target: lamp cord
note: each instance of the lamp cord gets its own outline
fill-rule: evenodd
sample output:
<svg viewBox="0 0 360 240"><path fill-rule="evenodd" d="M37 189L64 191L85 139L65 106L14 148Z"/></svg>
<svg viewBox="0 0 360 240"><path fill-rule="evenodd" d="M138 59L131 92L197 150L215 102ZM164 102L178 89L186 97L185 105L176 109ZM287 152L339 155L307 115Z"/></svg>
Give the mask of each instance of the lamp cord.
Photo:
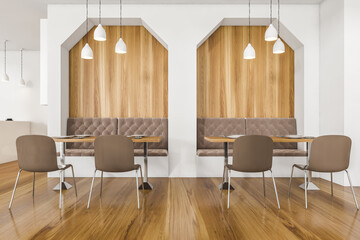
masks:
<svg viewBox="0 0 360 240"><path fill-rule="evenodd" d="M86 0L86 41L88 44L88 0Z"/></svg>
<svg viewBox="0 0 360 240"><path fill-rule="evenodd" d="M21 59L21 70L20 68L21 72L21 79L23 79L23 49L20 49Z"/></svg>
<svg viewBox="0 0 360 240"><path fill-rule="evenodd" d="M5 39L4 44L4 71L6 74L6 62L7 58L6 60L7 55L6 57L7 53L7 42Z"/></svg>
<svg viewBox="0 0 360 240"><path fill-rule="evenodd" d="M120 0L120 39L122 36L122 0Z"/></svg>
<svg viewBox="0 0 360 240"><path fill-rule="evenodd" d="M101 0L99 0L99 24L101 24Z"/></svg>
<svg viewBox="0 0 360 240"><path fill-rule="evenodd" d="M278 35L280 38L280 0L278 0Z"/></svg>
<svg viewBox="0 0 360 240"><path fill-rule="evenodd" d="M270 0L270 24L272 24L272 0Z"/></svg>
<svg viewBox="0 0 360 240"><path fill-rule="evenodd" d="M250 1L252 0L249 0L249 44L250 42L251 35L250 26L250 20L251 8Z"/></svg>

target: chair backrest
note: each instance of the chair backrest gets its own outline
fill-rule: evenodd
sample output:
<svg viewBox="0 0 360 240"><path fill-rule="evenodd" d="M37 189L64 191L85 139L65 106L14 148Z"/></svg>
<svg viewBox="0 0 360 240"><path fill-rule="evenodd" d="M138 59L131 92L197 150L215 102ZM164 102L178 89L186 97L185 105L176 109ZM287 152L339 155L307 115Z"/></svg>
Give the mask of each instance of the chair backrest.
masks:
<svg viewBox="0 0 360 240"><path fill-rule="evenodd" d="M95 139L95 166L97 170L108 172L124 172L134 170L134 149L132 140L128 137L115 135L107 136L100 136Z"/></svg>
<svg viewBox="0 0 360 240"><path fill-rule="evenodd" d="M292 118L246 118L246 135L263 135L270 136L291 135L296 135L297 133L296 119ZM274 149L297 149L297 143L274 143Z"/></svg>
<svg viewBox="0 0 360 240"><path fill-rule="evenodd" d="M273 142L271 138L267 136L253 135L243 136L236 139L234 145L233 150L233 161L232 165L234 170L244 172L263 172L271 169L272 167L273 146Z"/></svg>
<svg viewBox="0 0 360 240"><path fill-rule="evenodd" d="M321 136L315 139L311 145L309 163L308 169L312 171L321 172L337 172L342 171L347 169L349 165L351 148L351 140L349 137L340 135L329 135L325 136Z"/></svg>
<svg viewBox="0 0 360 240"><path fill-rule="evenodd" d="M138 134L136 135L157 136L161 136L161 141L158 143L149 143L149 149L168 149L168 118L118 118L118 135L127 136L133 135ZM144 145L143 143L135 143L134 146L135 149L142 149Z"/></svg>
<svg viewBox="0 0 360 240"><path fill-rule="evenodd" d="M210 136L233 135L245 135L245 118L197 118L197 149L223 149L225 146L221 143L213 143L209 142L204 139L205 136ZM233 148L233 144L229 144L229 148Z"/></svg>
<svg viewBox="0 0 360 240"><path fill-rule="evenodd" d="M36 172L47 172L54 171L58 170L57 160L57 156L55 143L53 139L47 136L35 135L25 135L17 138L16 142L18 161L19 168L27 171Z"/></svg>
<svg viewBox="0 0 360 240"><path fill-rule="evenodd" d="M118 119L116 118L69 118L67 121L67 135L90 135L94 136L109 135L117 135ZM94 147L93 143L78 142L80 143L67 143L65 148L72 149L93 149Z"/></svg>

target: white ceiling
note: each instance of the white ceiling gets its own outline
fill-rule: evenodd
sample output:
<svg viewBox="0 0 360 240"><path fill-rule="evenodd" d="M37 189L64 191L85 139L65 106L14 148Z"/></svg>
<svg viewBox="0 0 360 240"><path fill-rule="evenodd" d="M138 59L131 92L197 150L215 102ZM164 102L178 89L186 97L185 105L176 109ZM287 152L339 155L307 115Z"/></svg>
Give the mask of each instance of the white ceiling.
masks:
<svg viewBox="0 0 360 240"><path fill-rule="evenodd" d="M84 4L86 0L0 0L0 49L3 50L3 45L1 42L6 39L9 40L8 45L8 50L16 50L23 48L26 50L39 50L40 40L40 18L46 18L47 14L46 12L47 4ZM248 3L248 0L124 0L123 4L231 4ZM319 4L324 0L281 0L281 4ZM265 4L269 3L269 0L252 0L252 4ZM120 0L102 0L104 4L118 3ZM89 3L97 3L97 0L90 0Z"/></svg>

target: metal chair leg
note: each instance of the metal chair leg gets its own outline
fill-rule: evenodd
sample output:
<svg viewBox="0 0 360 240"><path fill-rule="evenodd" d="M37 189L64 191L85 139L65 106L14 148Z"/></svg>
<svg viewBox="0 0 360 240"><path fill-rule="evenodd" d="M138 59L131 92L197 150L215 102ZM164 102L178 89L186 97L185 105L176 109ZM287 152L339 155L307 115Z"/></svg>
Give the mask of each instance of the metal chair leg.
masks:
<svg viewBox="0 0 360 240"><path fill-rule="evenodd" d="M91 197L94 183L95 178L96 174L96 171L98 170L95 169L91 185L89 196L87 207L87 210L89 208L90 204Z"/></svg>
<svg viewBox="0 0 360 240"><path fill-rule="evenodd" d="M136 177L136 187L137 199L138 209L140 209L139 194L138 178L138 170L135 171Z"/></svg>
<svg viewBox="0 0 360 240"><path fill-rule="evenodd" d="M307 210L307 186L308 188L307 181L307 174L305 170L304 172L304 176L305 184L304 182L305 192L305 207Z"/></svg>
<svg viewBox="0 0 360 240"><path fill-rule="evenodd" d="M276 197L278 208L279 210L280 208L280 203L279 202L277 190L275 180L273 175L272 170L270 170L272 179L273 181L274 189Z"/></svg>
<svg viewBox="0 0 360 240"><path fill-rule="evenodd" d="M356 197L354 191L350 176L347 170L345 170L347 174L349 182L352 192L355 203L357 210L359 210L359 208Z"/></svg>
<svg viewBox="0 0 360 240"><path fill-rule="evenodd" d="M75 193L77 198L78 195L77 192L76 181L75 180L74 169L72 165L70 165L72 171L72 175L74 187Z"/></svg>
<svg viewBox="0 0 360 240"><path fill-rule="evenodd" d="M102 193L103 179L103 171L101 171L101 178L100 191L100 199L102 197Z"/></svg>
<svg viewBox="0 0 360 240"><path fill-rule="evenodd" d="M224 181L225 176L226 166L224 166L223 173L222 181L223 179L220 189L220 197L222 198L223 187Z"/></svg>
<svg viewBox="0 0 360 240"><path fill-rule="evenodd" d="M263 183L264 197L265 198L266 197L266 193L265 182L265 174L266 173L262 172Z"/></svg>
<svg viewBox="0 0 360 240"><path fill-rule="evenodd" d="M293 174L295 165L293 165L292 168L290 179L288 191L288 197L290 197L291 186Z"/></svg>
<svg viewBox="0 0 360 240"><path fill-rule="evenodd" d="M227 207L229 210L230 202L230 187L231 175L231 171L232 170L228 169L228 198Z"/></svg>
<svg viewBox="0 0 360 240"><path fill-rule="evenodd" d="M62 170L59 171L60 178L60 182L59 187L60 191L59 202L59 209L63 208L62 207Z"/></svg>
<svg viewBox="0 0 360 240"><path fill-rule="evenodd" d="M32 196L34 199L34 195L35 183L35 171L33 174L33 187Z"/></svg>
<svg viewBox="0 0 360 240"><path fill-rule="evenodd" d="M143 198L145 197L144 186L144 181L142 172L142 168L140 165L140 173L142 182L142 186Z"/></svg>
<svg viewBox="0 0 360 240"><path fill-rule="evenodd" d="M333 198L333 174L331 171L330 175L331 173L331 195Z"/></svg>
<svg viewBox="0 0 360 240"><path fill-rule="evenodd" d="M17 186L21 171L23 170L21 168L18 172L15 184L12 195L11 200L9 205L9 209L11 209L11 208L13 201L15 193Z"/></svg>

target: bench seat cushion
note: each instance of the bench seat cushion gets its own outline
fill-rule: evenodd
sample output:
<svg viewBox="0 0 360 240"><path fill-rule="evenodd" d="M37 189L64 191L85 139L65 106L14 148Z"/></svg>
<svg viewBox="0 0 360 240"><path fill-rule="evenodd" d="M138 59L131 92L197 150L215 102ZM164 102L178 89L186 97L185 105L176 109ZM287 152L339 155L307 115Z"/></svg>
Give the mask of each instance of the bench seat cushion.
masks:
<svg viewBox="0 0 360 240"><path fill-rule="evenodd" d="M302 150L294 149L274 149L273 152L273 156L290 156L288 157L295 156L307 156L307 152ZM224 149L198 149L197 151L197 155L200 156L224 156ZM229 156L232 156L233 152L233 149L229 149Z"/></svg>
<svg viewBox="0 0 360 240"><path fill-rule="evenodd" d="M94 156L94 149L67 149L65 152L66 156ZM148 149L148 156L166 156L168 155L168 151L165 149ZM143 149L134 149L134 155L137 156L143 156L144 154L144 153Z"/></svg>

